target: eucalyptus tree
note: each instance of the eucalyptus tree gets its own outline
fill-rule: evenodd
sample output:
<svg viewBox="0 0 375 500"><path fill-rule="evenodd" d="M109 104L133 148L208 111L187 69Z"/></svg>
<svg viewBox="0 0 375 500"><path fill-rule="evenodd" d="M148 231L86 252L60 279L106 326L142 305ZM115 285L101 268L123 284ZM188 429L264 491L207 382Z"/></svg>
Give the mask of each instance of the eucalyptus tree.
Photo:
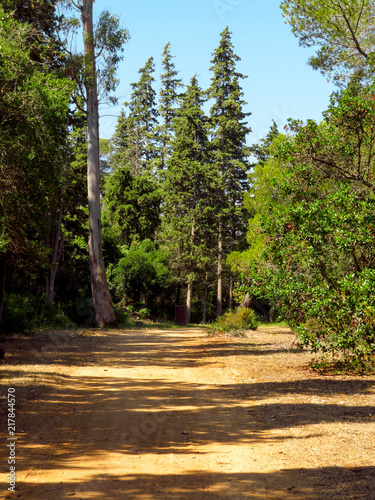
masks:
<svg viewBox="0 0 375 500"><path fill-rule="evenodd" d="M70 66L72 73L77 82L79 93L75 100L77 106L87 115L87 174L89 221L89 255L93 302L95 311L95 318L98 325L103 326L117 323L106 278L102 249L101 215L100 196L99 114L98 82L103 95L108 97L116 89L118 82L114 75L121 58L120 54L123 50L123 46L128 38L128 31L120 27L118 17L105 11L100 15L95 32L93 22L93 0L82 0L81 2L70 0L71 4L79 11L83 34L84 54L79 56L71 57ZM98 58L100 63L97 69Z"/></svg>
<svg viewBox="0 0 375 500"><path fill-rule="evenodd" d="M211 121L211 145L213 160L216 165L219 181L217 196L219 208L217 220L218 247L217 268L217 316L221 315L223 304L223 270L225 258L229 250L234 251L245 234L246 220L247 216L242 203L244 193L248 190L249 149L246 144L246 137L251 130L247 125L246 118L251 113L246 113L243 108L247 104L243 99L243 92L239 82L246 77L236 70L236 63L241 59L234 53L230 30L226 27L221 34L220 44L213 54L211 70L213 74L208 92L209 97L213 102L210 113ZM232 300L233 280L231 275L229 291L229 306L231 307Z"/></svg>

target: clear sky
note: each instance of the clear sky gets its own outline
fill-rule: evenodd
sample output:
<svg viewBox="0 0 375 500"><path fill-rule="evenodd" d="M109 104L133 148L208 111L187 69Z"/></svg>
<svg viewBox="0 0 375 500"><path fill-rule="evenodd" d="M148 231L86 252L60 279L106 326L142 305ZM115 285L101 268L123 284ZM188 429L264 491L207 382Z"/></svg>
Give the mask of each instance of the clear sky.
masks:
<svg viewBox="0 0 375 500"><path fill-rule="evenodd" d="M210 69L213 50L219 45L220 34L227 25L230 29L235 52L241 58L236 69L249 77L241 83L248 103L246 111L251 113L249 124L253 132L249 136L249 144L255 143L265 136L274 118L281 132L289 117L305 120L311 118L320 121L324 110L328 107L330 94L335 89L320 73L312 70L306 63L313 50L300 47L289 26L283 22L278 0L137 0L133 1L115 0L96 0L94 4L95 15L106 8L120 16L121 24L129 30L131 39L125 46L124 58L119 67L118 76L121 81L117 91L119 106L101 110L100 135L104 138L110 138L114 131L118 115L123 103L131 97L131 83L139 80L138 71L152 55L155 62L155 77L158 82L161 71L161 54L166 43L170 42L175 65L184 83L188 84L194 73L198 75L200 86L205 89L210 85Z"/></svg>

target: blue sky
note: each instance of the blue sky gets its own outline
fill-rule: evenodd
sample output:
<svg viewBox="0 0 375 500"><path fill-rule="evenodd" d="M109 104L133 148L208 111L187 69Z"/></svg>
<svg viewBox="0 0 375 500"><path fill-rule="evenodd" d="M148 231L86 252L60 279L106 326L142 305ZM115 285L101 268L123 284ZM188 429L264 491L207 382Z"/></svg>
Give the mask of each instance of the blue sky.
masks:
<svg viewBox="0 0 375 500"><path fill-rule="evenodd" d="M211 75L209 70L212 53L219 43L222 30L228 25L230 29L235 52L241 59L236 69L249 77L241 83L248 103L246 111L251 113L249 124L253 132L249 136L249 144L255 143L265 136L274 118L281 131L289 117L305 120L311 118L320 121L324 110L328 107L329 97L334 88L321 74L311 69L307 64L308 57L314 51L300 47L289 26L284 23L278 1L270 0L167 0L158 1L152 0L125 1L121 0L96 0L94 4L95 15L106 8L120 16L121 24L129 30L131 38L125 47L124 58L119 67L118 75L120 82L117 92L119 99L119 107L101 108L100 135L104 138L110 138L114 131L118 115L124 101L129 99L131 92L131 83L139 79L138 71L152 55L155 61L155 77L158 82L161 71L161 54L166 43L170 42L175 65L184 83L188 83L193 75L197 73L201 87L205 88L209 86Z"/></svg>

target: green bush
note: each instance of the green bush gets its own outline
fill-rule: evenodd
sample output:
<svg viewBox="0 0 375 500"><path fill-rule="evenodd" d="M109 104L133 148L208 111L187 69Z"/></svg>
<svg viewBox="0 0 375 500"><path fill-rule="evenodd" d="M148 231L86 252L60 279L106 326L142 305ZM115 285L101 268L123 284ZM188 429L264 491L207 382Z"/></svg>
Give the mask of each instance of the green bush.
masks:
<svg viewBox="0 0 375 500"><path fill-rule="evenodd" d="M27 296L11 293L5 296L3 315L1 329L5 333L15 333L36 330L43 328L58 328L65 327L72 328L74 324L66 313L61 305L52 303L44 296Z"/></svg>
<svg viewBox="0 0 375 500"><path fill-rule="evenodd" d="M156 244L149 240L145 240L141 242L134 242L132 246L125 252L125 256L120 260L117 266L113 271L113 283L116 289L116 298L124 303L131 302L138 306L145 306L150 309L160 302L160 299L171 284L171 273L169 269L167 256L164 251L157 248Z"/></svg>
<svg viewBox="0 0 375 500"><path fill-rule="evenodd" d="M255 330L257 328L258 324L257 318L255 313L252 309L246 308L242 308L234 312L228 312L218 318L217 322L212 325L209 329L209 333L216 333L218 332L225 333L236 336L244 336L244 331L251 329Z"/></svg>
<svg viewBox="0 0 375 500"><path fill-rule="evenodd" d="M30 328L30 324L29 324L33 314L33 307L31 298L18 295L12 293L5 296L1 330L6 333L15 333L28 330Z"/></svg>
<svg viewBox="0 0 375 500"><path fill-rule="evenodd" d="M342 279L337 281L335 289L321 290L318 296L317 292L303 304L306 321L295 328L300 337L301 343L312 348L314 352L330 353L334 355L339 353L346 358L366 359L375 353L375 269L365 269L356 275L350 274Z"/></svg>
<svg viewBox="0 0 375 500"><path fill-rule="evenodd" d="M132 320L130 318L129 314L122 309L122 308L117 305L113 305L116 318L116 319L119 324L123 324L130 325L132 324Z"/></svg>

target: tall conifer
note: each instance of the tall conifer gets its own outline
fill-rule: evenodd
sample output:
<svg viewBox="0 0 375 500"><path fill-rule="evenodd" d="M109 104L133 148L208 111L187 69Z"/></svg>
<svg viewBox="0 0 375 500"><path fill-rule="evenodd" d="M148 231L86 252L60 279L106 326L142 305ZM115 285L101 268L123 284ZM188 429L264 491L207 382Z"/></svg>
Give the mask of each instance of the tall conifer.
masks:
<svg viewBox="0 0 375 500"><path fill-rule="evenodd" d="M170 52L170 41L164 46L162 65L164 71L161 75L161 87L159 97L159 112L161 119L161 123L159 127L160 133L161 148L160 161L160 168L164 170L167 159L170 155L170 148L169 144L172 138L173 132L172 122L176 115L176 109L178 105L178 98L179 96L178 89L184 86L180 78L177 78L178 73L173 62L173 57Z"/></svg>
<svg viewBox="0 0 375 500"><path fill-rule="evenodd" d="M114 161L121 164L130 163L133 173L137 175L145 171L153 169L153 163L157 155L158 140L156 128L158 123L158 111L156 105L156 93L153 86L155 80L153 76L154 70L154 64L152 56L147 61L144 67L139 70L140 78L138 82L131 84L133 90L130 102L125 103L128 113L122 112L119 118L115 135L112 140L114 147Z"/></svg>
<svg viewBox="0 0 375 500"><path fill-rule="evenodd" d="M217 285L217 316L222 313L223 301L223 270L225 257L229 250L234 250L240 238L245 235L246 216L244 212L242 201L244 194L249 187L247 174L249 166L248 159L249 149L246 145L246 136L252 130L247 126L246 117L251 113L245 113L243 109L247 103L243 100L243 93L239 81L247 77L236 71L236 62L241 59L234 53L231 41L231 33L227 26L221 34L220 44L213 54L212 65L210 69L213 73L209 90L209 97L214 101L211 110L211 147L219 178L218 201L220 208L217 220L218 248ZM231 307L231 302L233 282L230 277L229 303Z"/></svg>
<svg viewBox="0 0 375 500"><path fill-rule="evenodd" d="M204 101L202 90L198 86L197 78L193 77L190 84L182 98L181 106L173 123L174 131L174 138L171 144L172 148L171 156L167 163L166 178L164 185L165 193L163 208L163 237L174 247L183 280L187 285L187 321L190 321L193 289L193 284L196 279L196 275L204 266L206 235L210 228L207 222L212 211L214 187L216 177L208 156L208 121L202 109Z"/></svg>

